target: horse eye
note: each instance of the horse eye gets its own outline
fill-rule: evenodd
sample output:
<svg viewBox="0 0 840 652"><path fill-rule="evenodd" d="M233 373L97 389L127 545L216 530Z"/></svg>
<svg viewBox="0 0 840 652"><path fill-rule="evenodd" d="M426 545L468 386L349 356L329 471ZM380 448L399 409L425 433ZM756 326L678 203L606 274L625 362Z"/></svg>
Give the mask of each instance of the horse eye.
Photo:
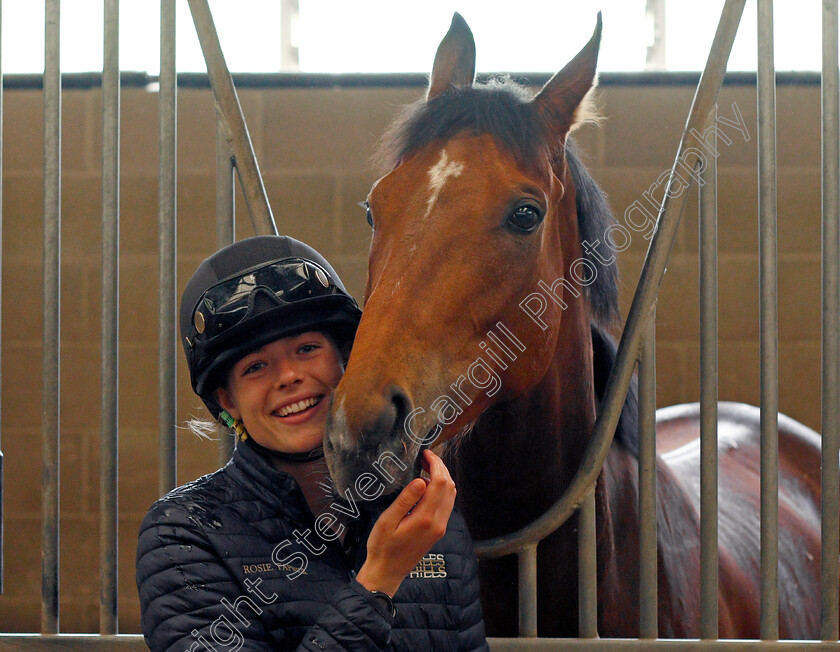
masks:
<svg viewBox="0 0 840 652"><path fill-rule="evenodd" d="M509 227L516 231L524 233L529 233L535 230L539 226L542 221L542 214L535 206L528 204L517 207L507 218L506 222Z"/></svg>
<svg viewBox="0 0 840 652"><path fill-rule="evenodd" d="M358 204L366 210L366 218L367 222L373 229L374 223L372 214L369 203L368 201L363 201Z"/></svg>

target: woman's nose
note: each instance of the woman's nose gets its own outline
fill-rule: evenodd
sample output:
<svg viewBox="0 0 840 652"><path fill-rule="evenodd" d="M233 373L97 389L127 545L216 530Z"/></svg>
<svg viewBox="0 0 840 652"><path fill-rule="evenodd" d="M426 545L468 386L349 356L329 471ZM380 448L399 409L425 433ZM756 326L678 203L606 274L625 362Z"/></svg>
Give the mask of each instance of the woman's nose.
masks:
<svg viewBox="0 0 840 652"><path fill-rule="evenodd" d="M278 362L277 367L277 371L274 384L278 387L283 387L296 384L302 382L302 375L300 366L291 360L283 360Z"/></svg>

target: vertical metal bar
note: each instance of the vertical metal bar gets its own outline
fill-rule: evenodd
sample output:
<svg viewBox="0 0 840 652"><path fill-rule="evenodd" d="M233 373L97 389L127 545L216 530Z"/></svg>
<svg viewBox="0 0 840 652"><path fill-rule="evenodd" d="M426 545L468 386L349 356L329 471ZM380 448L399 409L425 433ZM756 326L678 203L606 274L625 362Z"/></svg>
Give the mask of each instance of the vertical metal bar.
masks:
<svg viewBox="0 0 840 652"><path fill-rule="evenodd" d="M701 172L699 190L700 290L700 373L701 377L700 394L701 488L701 639L718 639L718 436L717 424L718 376L717 223L717 156L710 156ZM716 110L712 110L707 123L708 143L713 152L717 152Z"/></svg>
<svg viewBox="0 0 840 652"><path fill-rule="evenodd" d="M177 320L176 269L176 143L177 81L175 65L175 37L176 19L175 0L161 0L159 127L159 353L158 363L159 383L159 493L163 495L177 485L176 390L176 326Z"/></svg>
<svg viewBox="0 0 840 652"><path fill-rule="evenodd" d="M101 380L100 522L100 634L116 634L118 605L117 583L118 505L118 478L119 320L119 164L120 142L119 123L120 109L119 28L119 0L105 0L104 13L104 59L102 85L103 107L102 132L102 323Z"/></svg>
<svg viewBox="0 0 840 652"><path fill-rule="evenodd" d="M519 637L537 637L537 544L529 544L518 552L518 589Z"/></svg>
<svg viewBox="0 0 840 652"><path fill-rule="evenodd" d="M761 460L761 639L774 640L778 638L778 337L776 249L776 193L775 80L773 42L773 0L758 0L758 117L759 201L759 273L760 295Z"/></svg>
<svg viewBox="0 0 840 652"><path fill-rule="evenodd" d="M45 0L45 61L43 87L44 115L44 238L43 257L44 285L43 325L42 450L42 599L41 630L42 634L57 634L59 629L59 480L60 348L60 208L61 186L61 84L59 46L60 0Z"/></svg>
<svg viewBox="0 0 840 652"><path fill-rule="evenodd" d="M642 354L639 361L639 455L638 460L639 504L639 558L640 638L656 639L658 635L657 566L656 477L656 443L655 420L656 402L655 303L651 312Z"/></svg>
<svg viewBox="0 0 840 652"><path fill-rule="evenodd" d="M255 231L259 234L278 234L250 138L229 70L226 65L207 0L188 0L196 30L206 63L211 84L219 113L225 122L230 149L233 154L240 183Z"/></svg>
<svg viewBox="0 0 840 652"><path fill-rule="evenodd" d="M2 201L3 193L2 182L3 160L2 152L3 150L3 83L4 79L2 71L2 65L0 62L0 289L2 286ZM2 450L0 450L0 594L4 593L4 520L3 497L4 493L3 474L3 457ZM2 0L0 0L0 52L2 52ZM2 306L2 293L0 290L0 306ZM2 310L0 307L0 316L2 316ZM0 385L2 385L2 379L0 379ZM0 342L2 338L0 335Z"/></svg>
<svg viewBox="0 0 840 652"><path fill-rule="evenodd" d="M216 125L216 219L217 247L220 249L232 243L235 238L234 184L234 176L233 162L225 132L225 128L221 117L217 112ZM223 466L230 458L234 450L235 440L232 436L222 436L219 441L219 465Z"/></svg>
<svg viewBox="0 0 840 652"><path fill-rule="evenodd" d="M839 635L838 614L840 607L840 571L838 567L838 550L840 543L840 472L838 468L838 451L840 447L840 216L840 152L840 111L838 93L838 0L824 0L822 18L823 50L821 91L822 95L822 405L822 470L821 505L822 521L821 590L821 639L836 641Z"/></svg>
<svg viewBox="0 0 840 652"><path fill-rule="evenodd" d="M579 511L578 536L578 548L579 608L579 638L594 638L598 637L597 586L597 549L596 526L595 495L593 487L582 501Z"/></svg>

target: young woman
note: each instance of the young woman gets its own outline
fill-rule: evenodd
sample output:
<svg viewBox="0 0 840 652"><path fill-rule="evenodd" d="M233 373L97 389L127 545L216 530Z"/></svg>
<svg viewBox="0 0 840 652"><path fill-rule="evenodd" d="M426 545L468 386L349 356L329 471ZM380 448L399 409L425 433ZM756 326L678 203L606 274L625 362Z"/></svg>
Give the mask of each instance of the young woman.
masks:
<svg viewBox="0 0 840 652"><path fill-rule="evenodd" d="M487 650L479 600L476 563L466 526L454 507L455 487L442 460L427 450L422 463L429 477L412 480L386 508L370 484L362 496L331 493L321 444L332 390L340 380L361 312L328 262L310 247L289 237L257 236L226 247L202 262L183 293L179 320L192 386L216 419L238 434L238 442L231 461L218 471L175 489L153 505L140 527L136 566L144 636L153 652L244 650Z"/></svg>

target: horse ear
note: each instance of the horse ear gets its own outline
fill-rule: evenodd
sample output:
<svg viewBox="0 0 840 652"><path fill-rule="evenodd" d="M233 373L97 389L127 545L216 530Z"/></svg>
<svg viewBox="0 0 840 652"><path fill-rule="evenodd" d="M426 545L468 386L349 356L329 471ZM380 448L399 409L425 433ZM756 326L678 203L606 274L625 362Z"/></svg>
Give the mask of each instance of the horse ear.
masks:
<svg viewBox="0 0 840 652"><path fill-rule="evenodd" d="M472 86L475 74L475 45L472 33L466 22L460 14L456 12L453 16L450 28L438 47L431 74L429 88L427 94L427 99L431 99L453 86Z"/></svg>
<svg viewBox="0 0 840 652"><path fill-rule="evenodd" d="M576 121L583 101L589 91L594 85L602 27L602 18L599 10L594 32L590 40L572 60L549 80L533 100L538 110L546 120L557 137L562 140Z"/></svg>

